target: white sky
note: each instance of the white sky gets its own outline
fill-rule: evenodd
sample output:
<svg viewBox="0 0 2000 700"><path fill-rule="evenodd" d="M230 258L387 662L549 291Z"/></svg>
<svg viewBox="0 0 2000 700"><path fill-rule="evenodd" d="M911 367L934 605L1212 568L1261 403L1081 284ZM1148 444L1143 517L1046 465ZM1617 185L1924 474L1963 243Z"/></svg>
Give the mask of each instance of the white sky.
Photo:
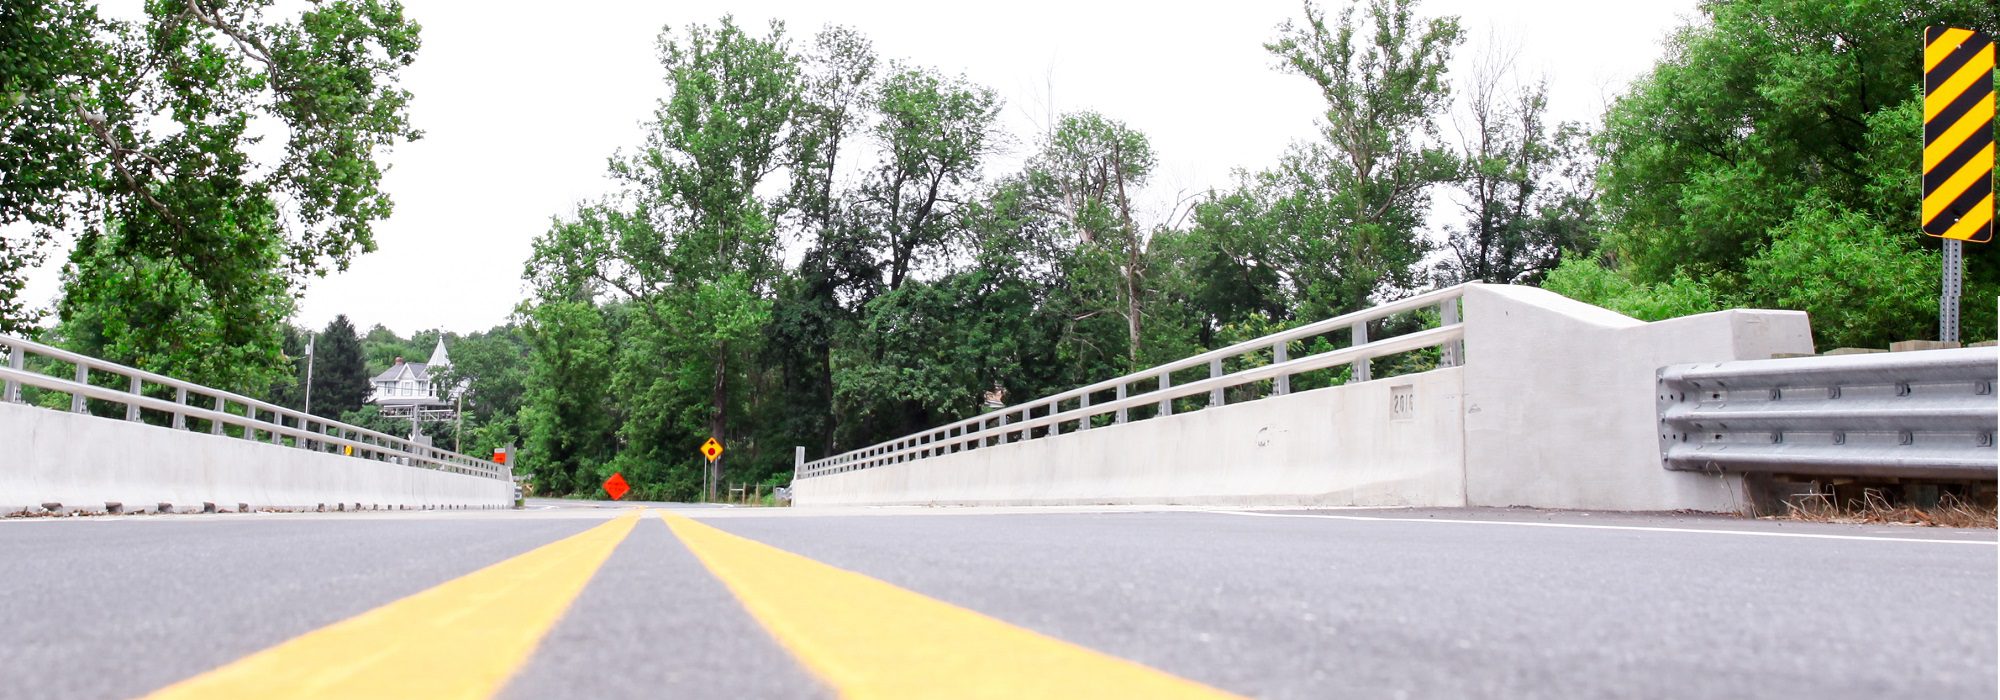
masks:
<svg viewBox="0 0 2000 700"><path fill-rule="evenodd" d="M1147 198L1162 213L1179 195L1230 184L1232 168L1256 169L1273 163L1289 143L1311 137L1321 103L1306 79L1281 73L1262 47L1283 20L1301 14L1295 0L1239 0L1198 4L1029 0L1006 3L877 2L776 0L524 3L409 0L408 14L423 25L423 46L404 83L415 94L411 117L427 137L394 150L383 186L397 201L394 217L376 224L378 251L358 259L349 271L310 283L295 323L316 328L344 312L362 329L379 323L405 335L425 327L472 333L503 322L524 294L521 272L533 238L547 229L550 218L613 188L604 170L611 153L643 142L642 122L665 91L653 48L661 27L713 22L727 11L760 32L766 20L780 17L800 44L827 22L852 26L871 38L883 59L903 59L967 77L1000 91L1015 152L988 163L989 175L1014 170L1049 112L1089 108L1147 132L1161 161ZM1469 37L1454 63L1455 79L1495 42L1518 49L1518 68L1548 77L1554 117L1595 122L1611 98L1659 57L1664 36L1695 13L1695 0L1427 0L1419 13L1460 16ZM67 253L59 250L27 291L31 299L51 300L57 291L56 269Z"/></svg>

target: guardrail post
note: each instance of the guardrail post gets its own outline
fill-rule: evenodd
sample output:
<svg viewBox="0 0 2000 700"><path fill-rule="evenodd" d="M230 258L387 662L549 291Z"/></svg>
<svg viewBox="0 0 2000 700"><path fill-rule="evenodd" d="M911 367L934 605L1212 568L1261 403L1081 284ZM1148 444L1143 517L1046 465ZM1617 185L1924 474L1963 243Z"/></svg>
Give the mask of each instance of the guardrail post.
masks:
<svg viewBox="0 0 2000 700"><path fill-rule="evenodd" d="M998 420L998 426L1000 429L998 444L1008 444L1011 440L1011 434L1006 430L1006 426L1010 424L1008 412L1001 412L997 414Z"/></svg>
<svg viewBox="0 0 2000 700"><path fill-rule="evenodd" d="M1209 400L1209 407L1215 407L1225 405L1225 395L1222 386L1211 390ZM1223 363L1221 357L1210 361L1210 379L1219 378L1223 375Z"/></svg>
<svg viewBox="0 0 2000 700"><path fill-rule="evenodd" d="M75 381L79 384L88 385L89 379L89 366L85 363L79 361L76 365ZM71 412L86 413L86 397L80 393L72 392Z"/></svg>
<svg viewBox="0 0 2000 700"><path fill-rule="evenodd" d="M1280 364L1289 361L1288 348L1289 343L1281 341L1273 345L1273 364ZM1288 374L1281 374L1273 378L1273 395L1288 395L1290 390Z"/></svg>
<svg viewBox="0 0 2000 700"><path fill-rule="evenodd" d="M1354 361L1351 365L1351 369L1349 383L1367 382L1371 380L1371 358L1364 357ZM1350 329L1351 333L1351 346L1358 347L1369 343L1366 321L1353 323Z"/></svg>
<svg viewBox="0 0 2000 700"><path fill-rule="evenodd" d="M274 410L272 417L272 422L279 428L284 427L284 414ZM275 429L271 431L271 443L275 445L282 445L283 435Z"/></svg>
<svg viewBox="0 0 2000 700"><path fill-rule="evenodd" d="M222 435L224 431L224 422L219 419L210 419L211 425L211 434L216 435ZM215 396L215 411L219 414L226 414L227 401L220 396Z"/></svg>
<svg viewBox="0 0 2000 700"><path fill-rule="evenodd" d="M1116 410L1115 423L1122 424L1127 422L1127 409L1122 406ZM1121 402L1127 398L1127 388L1125 384L1121 383L1117 386L1116 399Z"/></svg>
<svg viewBox="0 0 2000 700"><path fill-rule="evenodd" d="M1092 416L1086 411L1083 416L1078 422L1077 431L1085 430L1091 428ZM1079 410L1088 409L1090 405L1090 393L1086 391L1080 397L1079 406Z"/></svg>
<svg viewBox="0 0 2000 700"><path fill-rule="evenodd" d="M1462 355L1463 349L1462 340L1455 340L1446 343L1440 347L1439 367L1452 367L1461 365L1463 361ZM1459 301L1455 298L1446 300L1440 303L1439 307L1441 326L1458 325Z"/></svg>
<svg viewBox="0 0 2000 700"><path fill-rule="evenodd" d="M177 411L173 414L172 425L173 429L178 430L182 430L186 429L186 418L183 412ZM176 387L176 404L183 406L187 405L187 391L185 387Z"/></svg>
<svg viewBox="0 0 2000 700"><path fill-rule="evenodd" d="M23 348L17 345L10 347L8 364L11 369L17 371L23 371L25 367L25 352ZM4 400L11 403L18 403L22 401L21 394L21 384L16 381L10 380L5 383Z"/></svg>
<svg viewBox="0 0 2000 700"><path fill-rule="evenodd" d="M136 401L127 403L126 421L135 421L139 419L139 407ZM141 394L142 388L142 384L141 379L137 376L133 376L130 381L130 393L137 397Z"/></svg>
<svg viewBox="0 0 2000 700"><path fill-rule="evenodd" d="M1159 404L1158 415L1163 416L1169 416L1173 414L1172 401L1171 397L1163 397ZM1158 390L1164 394L1171 386L1171 372L1164 372L1159 375L1158 384Z"/></svg>

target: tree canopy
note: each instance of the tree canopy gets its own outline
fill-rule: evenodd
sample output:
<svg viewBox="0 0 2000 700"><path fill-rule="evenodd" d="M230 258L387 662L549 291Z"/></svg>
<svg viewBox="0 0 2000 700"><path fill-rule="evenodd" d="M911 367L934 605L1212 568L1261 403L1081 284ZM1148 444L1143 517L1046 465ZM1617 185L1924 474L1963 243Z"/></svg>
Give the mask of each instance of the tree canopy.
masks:
<svg viewBox="0 0 2000 700"><path fill-rule="evenodd" d="M547 221L522 269L527 293L507 323L479 333L360 331L343 315L316 336L313 412L400 434L411 429L365 405L368 377L447 342L455 364L432 379L463 390L463 424L424 424L423 432L476 454L515 444L540 493L583 494L620 471L641 499L686 499L715 482L783 483L798 445L813 459L981 413L988 393L1015 403L1461 281L1538 285L1650 321L1740 305L1807 310L1822 348L1928 337L1936 320L1938 245L1919 235L1922 28L1936 23L1991 27L1997 18L1986 0L1714 0L1666 40L1667 52L1593 123L1555 120L1547 80L1520 72L1504 50L1467 57L1458 18L1425 14L1417 0L1343 0L1325 8L1309 2L1262 47L1300 92L1321 97L1316 133L1217 187L1149 208L1166 154L1136 116L1083 107L1053 115L1039 134L1008 134L1000 92L945 67L883 56L861 30L833 25L802 36L781 22L746 27L730 17L661 30L656 44L662 97L629 147L607 156L610 188ZM33 0L0 13L0 331L32 331L86 353L298 404L306 331L291 325L301 284L373 249L373 226L391 212L379 182L390 146L417 137L399 79L418 51L418 27L394 1L322 0L290 15L257 0L155 0L140 20L106 20L85 0ZM1970 340L1991 339L2000 280L1994 246L1971 246L1965 328ZM19 296L24 272L50 258L65 235L74 237L51 327ZM1423 370L1436 356L1419 352L1383 361L1382 370ZM1295 378L1297 390L1347 381L1346 368ZM713 472L695 450L710 435L728 446ZM1438 320L1413 314L1377 323L1402 329ZM1231 400L1272 388L1234 387ZM1340 340L1300 341L1304 353Z"/></svg>

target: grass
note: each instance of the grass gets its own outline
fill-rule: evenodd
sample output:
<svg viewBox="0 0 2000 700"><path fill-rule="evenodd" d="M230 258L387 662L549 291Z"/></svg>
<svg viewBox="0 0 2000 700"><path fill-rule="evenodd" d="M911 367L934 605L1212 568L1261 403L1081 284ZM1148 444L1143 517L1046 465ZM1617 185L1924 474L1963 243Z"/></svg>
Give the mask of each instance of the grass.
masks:
<svg viewBox="0 0 2000 700"><path fill-rule="evenodd" d="M1904 524L1931 527L1996 528L1996 508L1967 503L1951 493L1940 494L1937 505L1932 508L1919 508L1911 505L1893 503L1882 488L1867 488L1860 498L1851 498L1840 504L1831 493L1812 493L1785 500L1788 514L1772 517L1813 522L1868 524Z"/></svg>

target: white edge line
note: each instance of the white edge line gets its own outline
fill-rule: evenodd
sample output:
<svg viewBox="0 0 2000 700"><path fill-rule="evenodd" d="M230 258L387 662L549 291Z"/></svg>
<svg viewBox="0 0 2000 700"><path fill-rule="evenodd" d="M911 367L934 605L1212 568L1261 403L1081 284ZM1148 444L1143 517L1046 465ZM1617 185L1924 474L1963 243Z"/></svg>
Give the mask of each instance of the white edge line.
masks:
<svg viewBox="0 0 2000 700"><path fill-rule="evenodd" d="M2000 546L2000 540L1962 540L1771 532L1716 529L1657 527L1487 520L1424 518L1399 518L1298 513L1281 513L1227 510L1209 510L1204 512L1219 514L1260 517L1322 519L1362 521L1404 522L1485 525L1655 532L1662 532L1790 538L1971 545Z"/></svg>

